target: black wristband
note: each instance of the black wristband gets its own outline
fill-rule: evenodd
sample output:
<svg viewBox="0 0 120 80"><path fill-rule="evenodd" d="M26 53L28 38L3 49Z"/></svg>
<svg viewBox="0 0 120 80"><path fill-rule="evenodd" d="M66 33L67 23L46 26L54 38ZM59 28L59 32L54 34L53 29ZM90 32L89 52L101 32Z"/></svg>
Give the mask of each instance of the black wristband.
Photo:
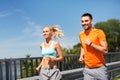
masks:
<svg viewBox="0 0 120 80"><path fill-rule="evenodd" d="M89 46L93 45L92 44L92 42L90 42Z"/></svg>

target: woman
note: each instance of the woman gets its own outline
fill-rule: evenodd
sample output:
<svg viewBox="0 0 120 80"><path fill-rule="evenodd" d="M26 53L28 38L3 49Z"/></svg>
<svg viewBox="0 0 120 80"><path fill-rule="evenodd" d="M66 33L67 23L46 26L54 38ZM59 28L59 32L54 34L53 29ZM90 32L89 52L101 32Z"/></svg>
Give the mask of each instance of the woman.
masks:
<svg viewBox="0 0 120 80"><path fill-rule="evenodd" d="M42 50L42 54L43 58L40 64L36 69L38 72L41 66L40 75L40 80L60 80L62 76L61 75L60 71L57 67L57 62L63 61L63 57L64 59L60 44L58 42L54 41L53 42L52 36L55 40L57 37L61 37L60 38L64 36L63 32L60 30L59 31L59 26L48 26L44 27L43 31L43 35L45 39L45 42L40 45L40 47Z"/></svg>

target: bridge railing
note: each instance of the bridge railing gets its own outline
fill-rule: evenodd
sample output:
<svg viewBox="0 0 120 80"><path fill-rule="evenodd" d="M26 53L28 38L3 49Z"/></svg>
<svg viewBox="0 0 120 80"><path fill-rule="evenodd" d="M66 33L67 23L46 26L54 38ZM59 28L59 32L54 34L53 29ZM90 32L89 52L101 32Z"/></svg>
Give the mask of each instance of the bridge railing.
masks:
<svg viewBox="0 0 120 80"><path fill-rule="evenodd" d="M36 76L40 73L38 72L34 69L38 66L42 59L42 57L31 57L29 58L16 58L12 59L14 58L6 59L0 59L0 80L13 80L20 79L28 77ZM73 68L73 70L78 68L82 68L84 66L77 60L79 59L79 55L67 55L64 57L64 61L60 63L58 63L59 67L61 71L72 70ZM109 63L119 61L120 61L120 52L111 52L105 56L105 58L108 64ZM113 75L112 72L111 75Z"/></svg>
<svg viewBox="0 0 120 80"><path fill-rule="evenodd" d="M79 68L75 69L62 71L61 72L62 76L62 80L83 80L83 68ZM120 61L116 61L116 62L107 63L106 65L108 69L108 76L109 80L115 80L115 78L119 76L120 78ZM38 76L30 77L19 79L17 80L39 80L40 79L39 74Z"/></svg>

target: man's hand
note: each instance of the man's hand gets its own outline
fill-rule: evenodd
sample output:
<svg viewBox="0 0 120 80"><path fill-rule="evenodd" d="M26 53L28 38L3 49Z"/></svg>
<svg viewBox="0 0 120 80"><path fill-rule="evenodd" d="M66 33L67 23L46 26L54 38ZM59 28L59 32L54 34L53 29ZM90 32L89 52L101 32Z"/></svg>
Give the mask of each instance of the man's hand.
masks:
<svg viewBox="0 0 120 80"><path fill-rule="evenodd" d="M91 41L89 38L86 38L85 43L86 45L90 46L92 42Z"/></svg>
<svg viewBox="0 0 120 80"><path fill-rule="evenodd" d="M81 63L84 63L84 58L82 57L80 57L79 60Z"/></svg>

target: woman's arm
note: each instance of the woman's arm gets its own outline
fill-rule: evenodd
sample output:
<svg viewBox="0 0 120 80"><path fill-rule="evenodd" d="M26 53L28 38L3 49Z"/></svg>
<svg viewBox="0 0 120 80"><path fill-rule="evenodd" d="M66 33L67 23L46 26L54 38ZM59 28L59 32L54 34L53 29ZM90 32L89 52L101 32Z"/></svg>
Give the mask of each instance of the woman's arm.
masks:
<svg viewBox="0 0 120 80"><path fill-rule="evenodd" d="M55 49L58 54L58 57L54 58L53 59L53 60L58 62L63 61L64 57L63 56L62 50L60 44L57 42L55 42L55 46L54 44Z"/></svg>

